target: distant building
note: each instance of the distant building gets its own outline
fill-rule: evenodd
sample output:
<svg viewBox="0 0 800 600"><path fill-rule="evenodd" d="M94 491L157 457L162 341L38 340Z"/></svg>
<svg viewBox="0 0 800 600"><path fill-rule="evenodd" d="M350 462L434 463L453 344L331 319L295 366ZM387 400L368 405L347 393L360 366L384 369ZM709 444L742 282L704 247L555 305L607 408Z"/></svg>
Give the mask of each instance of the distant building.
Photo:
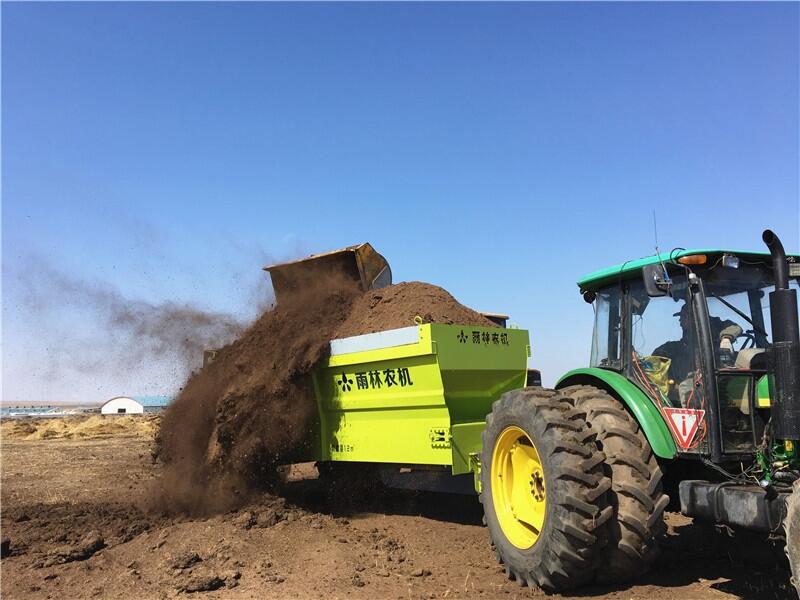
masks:
<svg viewBox="0 0 800 600"><path fill-rule="evenodd" d="M172 398L168 396L121 396L110 399L100 406L101 414L108 415L153 413L161 411L168 405Z"/></svg>

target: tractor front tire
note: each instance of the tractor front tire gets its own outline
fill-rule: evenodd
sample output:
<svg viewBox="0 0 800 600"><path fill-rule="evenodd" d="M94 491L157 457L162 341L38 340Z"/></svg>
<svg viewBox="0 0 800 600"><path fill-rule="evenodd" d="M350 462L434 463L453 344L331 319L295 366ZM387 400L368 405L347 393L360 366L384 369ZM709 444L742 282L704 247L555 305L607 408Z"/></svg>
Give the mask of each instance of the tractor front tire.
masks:
<svg viewBox="0 0 800 600"><path fill-rule="evenodd" d="M606 473L611 479L610 501L614 511L609 530L609 542L601 565L597 572L597 581L605 583L625 581L645 573L659 554L659 539L664 536L666 528L663 515L670 498L662 490L662 474L649 443L635 420L616 399L605 391L592 386L580 385L559 390L570 397L577 408L585 412L588 425L597 435L597 445L605 455Z"/></svg>
<svg viewBox="0 0 800 600"><path fill-rule="evenodd" d="M604 457L595 444L595 434L586 424L583 412L573 406L566 397L556 391L539 388L526 388L506 393L494 403L482 435L481 472L481 496L486 522L498 560L505 565L507 577L522 585L537 585L547 591L561 591L580 586L592 580L607 541L607 525L613 511L606 498L611 483L602 470Z"/></svg>
<svg viewBox="0 0 800 600"><path fill-rule="evenodd" d="M786 501L786 514L784 519L785 541L785 552L788 558L791 571L791 582L800 596L800 480L794 482L792 492L788 497Z"/></svg>

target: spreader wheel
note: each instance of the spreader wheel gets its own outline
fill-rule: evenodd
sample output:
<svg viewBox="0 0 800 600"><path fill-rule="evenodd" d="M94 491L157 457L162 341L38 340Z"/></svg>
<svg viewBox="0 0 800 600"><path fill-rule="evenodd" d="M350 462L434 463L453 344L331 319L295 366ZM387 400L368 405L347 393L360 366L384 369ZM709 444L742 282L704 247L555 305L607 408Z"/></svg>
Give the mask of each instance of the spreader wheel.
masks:
<svg viewBox="0 0 800 600"><path fill-rule="evenodd" d="M613 514L606 497L611 482L603 473L602 465L604 457L595 444L593 432L586 426L583 413L572 406L567 398L557 392L540 388L526 388L507 393L495 402L484 431L481 459L481 496L487 525L499 560L505 564L508 577L523 585L537 585L549 591L559 591L576 587L591 580L607 540L606 524Z"/></svg>

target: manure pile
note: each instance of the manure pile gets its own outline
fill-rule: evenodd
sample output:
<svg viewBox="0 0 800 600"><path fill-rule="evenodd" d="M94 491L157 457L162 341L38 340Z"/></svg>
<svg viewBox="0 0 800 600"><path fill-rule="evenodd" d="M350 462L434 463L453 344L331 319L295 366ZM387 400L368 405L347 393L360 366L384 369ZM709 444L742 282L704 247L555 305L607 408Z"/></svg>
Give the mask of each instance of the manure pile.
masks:
<svg viewBox="0 0 800 600"><path fill-rule="evenodd" d="M167 464L153 498L155 507L197 515L231 508L246 500L248 493L274 478L276 464L290 462L308 440L317 413L309 373L328 355L329 340L412 325L417 314L426 322L487 326L496 326L482 315L462 305L442 288L419 282L403 283L364 293L349 283L325 284L283 299L275 308L262 314L237 340L220 350L212 363L191 376L178 397L165 412L154 453Z"/></svg>

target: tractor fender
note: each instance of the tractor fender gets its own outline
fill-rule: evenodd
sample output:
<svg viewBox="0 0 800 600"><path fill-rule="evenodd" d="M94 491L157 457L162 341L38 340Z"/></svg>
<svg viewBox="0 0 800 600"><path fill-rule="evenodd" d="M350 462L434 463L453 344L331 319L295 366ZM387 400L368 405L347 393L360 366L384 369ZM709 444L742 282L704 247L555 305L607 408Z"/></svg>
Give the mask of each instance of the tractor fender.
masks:
<svg viewBox="0 0 800 600"><path fill-rule="evenodd" d="M589 385L605 390L623 403L632 415L643 431L654 453L660 458L671 459L676 456L677 450L673 439L664 420L659 411L645 394L634 384L618 373L600 368L581 368L570 371L560 378L555 387L559 389L573 385Z"/></svg>

